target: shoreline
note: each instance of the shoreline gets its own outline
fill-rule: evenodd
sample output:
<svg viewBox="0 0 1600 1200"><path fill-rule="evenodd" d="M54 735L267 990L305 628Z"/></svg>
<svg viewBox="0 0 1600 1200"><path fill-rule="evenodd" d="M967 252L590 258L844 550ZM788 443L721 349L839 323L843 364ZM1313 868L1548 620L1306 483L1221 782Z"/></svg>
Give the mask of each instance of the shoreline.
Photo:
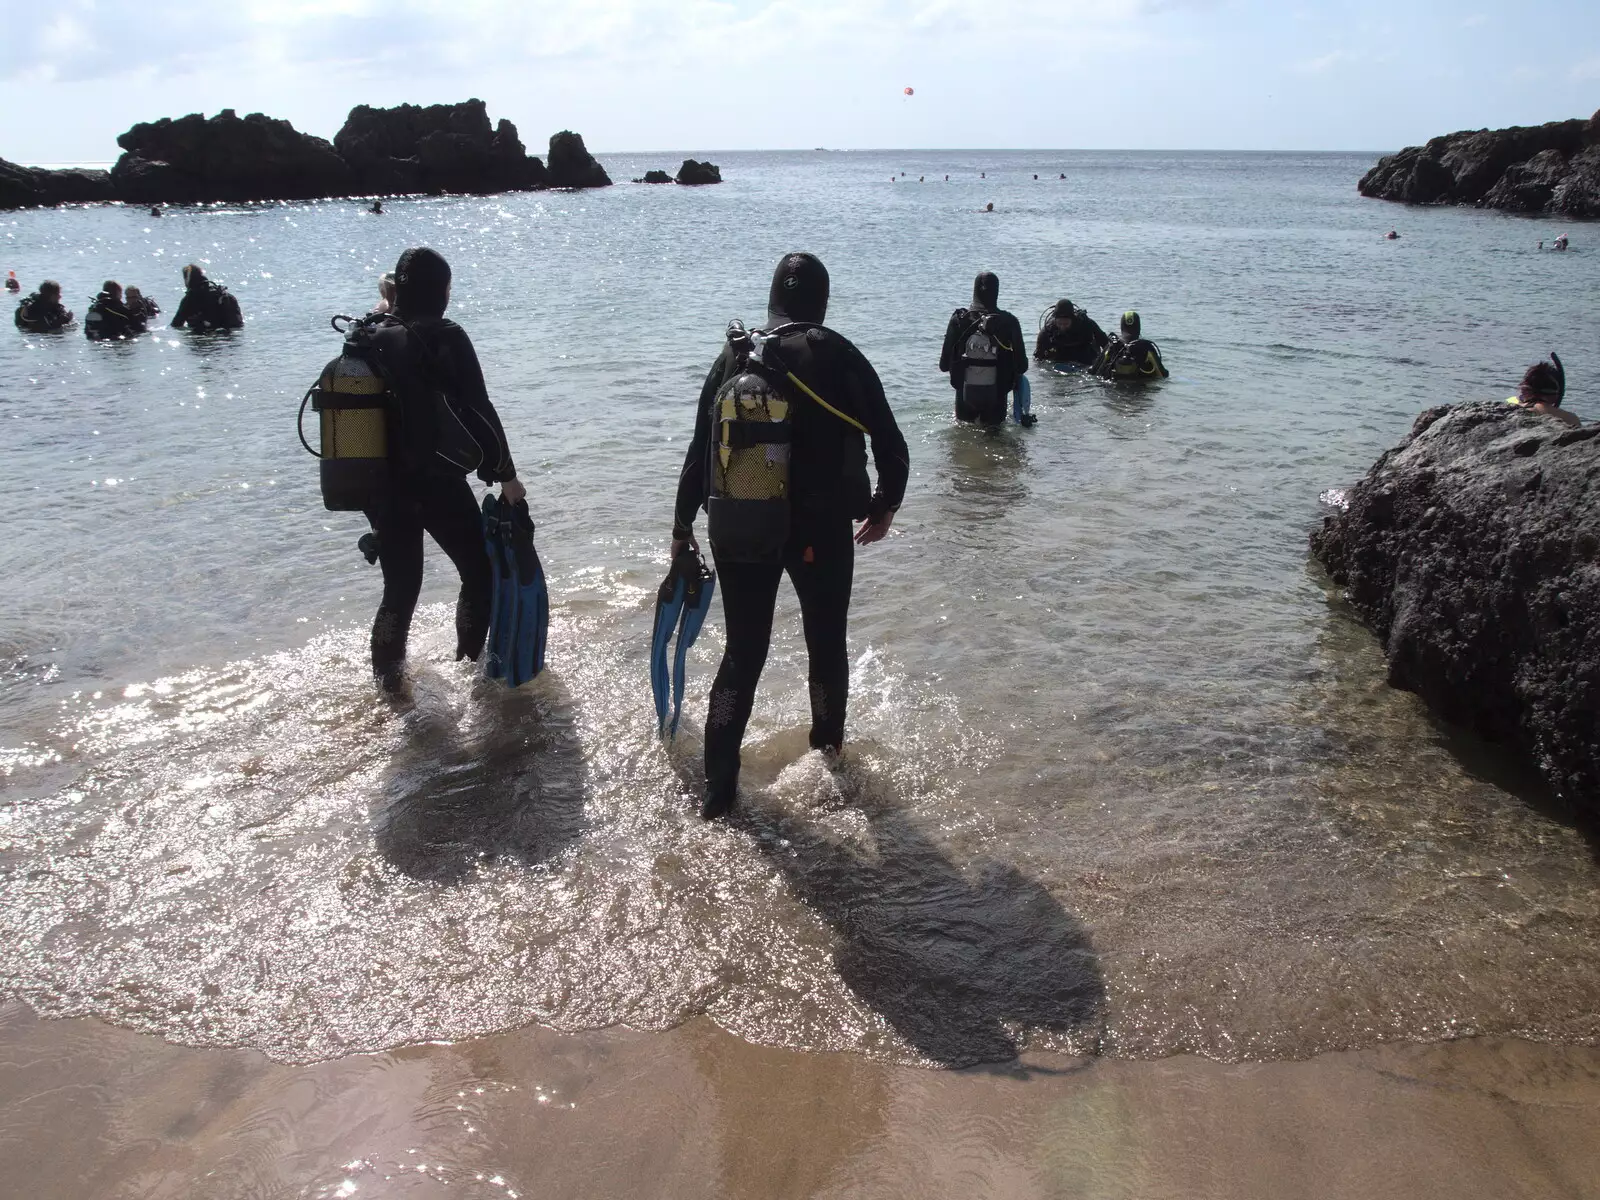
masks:
<svg viewBox="0 0 1600 1200"><path fill-rule="evenodd" d="M426 1044L300 1066L274 1064L254 1050L189 1049L88 1019L42 1020L15 1001L0 1006L0 1147L15 1194L37 1200L95 1197L188 1198L201 1178L213 1200L234 1196L825 1196L886 1195L1192 1197L1429 1197L1600 1196L1600 1142L1591 1132L1600 1101L1600 1049L1493 1039L1385 1046L1294 1061L1229 1065L1191 1057L1144 1061L1026 1055L1014 1065L953 1071L887 1065L849 1053L801 1053L746 1044L702 1018L661 1034L618 1029L572 1036L537 1027L455 1043Z"/></svg>

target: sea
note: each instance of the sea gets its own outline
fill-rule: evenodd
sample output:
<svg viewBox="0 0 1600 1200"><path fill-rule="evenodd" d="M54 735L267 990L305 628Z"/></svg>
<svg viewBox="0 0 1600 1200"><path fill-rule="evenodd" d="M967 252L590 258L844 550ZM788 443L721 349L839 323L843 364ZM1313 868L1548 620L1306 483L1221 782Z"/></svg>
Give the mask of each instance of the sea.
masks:
<svg viewBox="0 0 1600 1200"><path fill-rule="evenodd" d="M1600 258L1597 227L1466 209L1406 209L1356 195L1375 153L820 152L714 154L726 182L703 189L627 182L682 155L601 155L618 186L592 191L354 201L184 207L74 207L0 214L0 271L59 280L79 317L105 278L137 286L173 312L185 263L198 262L242 301L244 329L205 337L162 327L126 343L0 332L0 995L47 1017L85 1016L189 1046L246 1047L294 1064L524 1028L667 1030L701 1016L746 1043L948 1068L1040 1051L1144 1060L1188 1053L1238 1063L1486 1034L1583 1047L1600 1043L1600 852L1526 768L1387 685L1383 654L1307 550L1327 507L1432 405L1508 396L1528 364L1560 352L1577 413L1600 418ZM683 732L659 739L648 684L648 642L698 390L730 319L762 320L772 266L790 250L818 253L833 277L829 321L874 364L911 449L911 483L889 539L858 551L850 631L851 691L846 753L836 765L809 751L805 643L787 584L746 747L740 811L729 823L699 820L701 725L723 639L720 600L691 654ZM325 510L295 423L302 397L341 344L329 318L371 308L379 275L415 244L438 248L455 269L450 313L472 336L527 486L552 597L548 669L516 692L453 660L454 571L431 543L404 699L374 689L365 653L381 580L357 550L363 518ZM1140 390L1034 368L1032 429L958 427L938 357L946 322L985 269L1030 334L1047 305L1068 297L1108 328L1136 308L1172 375ZM1539 251L1566 228L1571 251Z"/></svg>

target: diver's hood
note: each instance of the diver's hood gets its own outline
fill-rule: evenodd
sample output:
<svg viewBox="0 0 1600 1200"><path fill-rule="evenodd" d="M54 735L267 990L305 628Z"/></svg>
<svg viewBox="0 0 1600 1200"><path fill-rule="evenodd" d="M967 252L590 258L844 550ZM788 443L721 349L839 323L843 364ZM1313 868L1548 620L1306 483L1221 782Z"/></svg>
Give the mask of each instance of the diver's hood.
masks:
<svg viewBox="0 0 1600 1200"><path fill-rule="evenodd" d="M822 323L825 319L829 295L829 277L825 266L813 255L806 253L790 253L781 260L774 273L769 293L768 316L769 327L790 322Z"/></svg>
<svg viewBox="0 0 1600 1200"><path fill-rule="evenodd" d="M443 316L448 303L451 269L444 257L429 247L414 247L403 251L394 270L396 303L399 314L406 319Z"/></svg>
<svg viewBox="0 0 1600 1200"><path fill-rule="evenodd" d="M983 309L992 310L997 309L999 280L993 272L983 271L976 276L973 289L973 307Z"/></svg>

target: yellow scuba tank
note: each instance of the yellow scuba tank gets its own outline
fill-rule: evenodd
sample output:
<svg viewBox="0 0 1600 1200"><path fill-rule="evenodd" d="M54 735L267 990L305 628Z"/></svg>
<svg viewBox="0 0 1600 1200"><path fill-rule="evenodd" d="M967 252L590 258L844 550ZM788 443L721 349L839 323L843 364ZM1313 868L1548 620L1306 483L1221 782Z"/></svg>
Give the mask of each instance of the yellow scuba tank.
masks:
<svg viewBox="0 0 1600 1200"><path fill-rule="evenodd" d="M728 329L728 340L735 356L735 370L717 391L713 404L714 429L709 448L708 536L718 557L735 562L769 562L781 559L790 528L791 403L770 372L760 369L759 357L752 361L752 342L742 325L735 321Z"/></svg>
<svg viewBox="0 0 1600 1200"><path fill-rule="evenodd" d="M377 508L387 496L389 483L390 425L394 411L394 399L384 378L362 354L355 335L362 324L348 317L334 317L332 326L347 336L342 354L330 362L302 401L298 422L300 439L307 450L320 459L320 482L325 508L331 511L353 511ZM319 416L321 451L312 448L305 438L303 419L307 402ZM351 325L341 331L338 321L351 321Z"/></svg>

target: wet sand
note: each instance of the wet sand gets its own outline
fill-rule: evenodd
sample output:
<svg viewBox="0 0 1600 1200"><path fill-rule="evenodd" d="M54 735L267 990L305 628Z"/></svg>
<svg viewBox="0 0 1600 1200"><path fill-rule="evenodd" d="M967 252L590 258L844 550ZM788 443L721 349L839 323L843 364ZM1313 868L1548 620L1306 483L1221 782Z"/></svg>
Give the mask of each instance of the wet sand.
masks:
<svg viewBox="0 0 1600 1200"><path fill-rule="evenodd" d="M340 1197L1141 1197L1547 1198L1600 1196L1600 1050L1495 1040L1388 1046L1294 1062L1225 1065L1190 1057L1148 1062L1029 1057L1008 1068L937 1071L887 1065L856 1055L753 1047L701 1019L664 1034L617 1030L571 1036L536 1028L448 1045L422 1045L306 1066L277 1065L254 1051L185 1048L88 1020L43 1021L15 1003L0 1009L0 1193L30 1200Z"/></svg>

